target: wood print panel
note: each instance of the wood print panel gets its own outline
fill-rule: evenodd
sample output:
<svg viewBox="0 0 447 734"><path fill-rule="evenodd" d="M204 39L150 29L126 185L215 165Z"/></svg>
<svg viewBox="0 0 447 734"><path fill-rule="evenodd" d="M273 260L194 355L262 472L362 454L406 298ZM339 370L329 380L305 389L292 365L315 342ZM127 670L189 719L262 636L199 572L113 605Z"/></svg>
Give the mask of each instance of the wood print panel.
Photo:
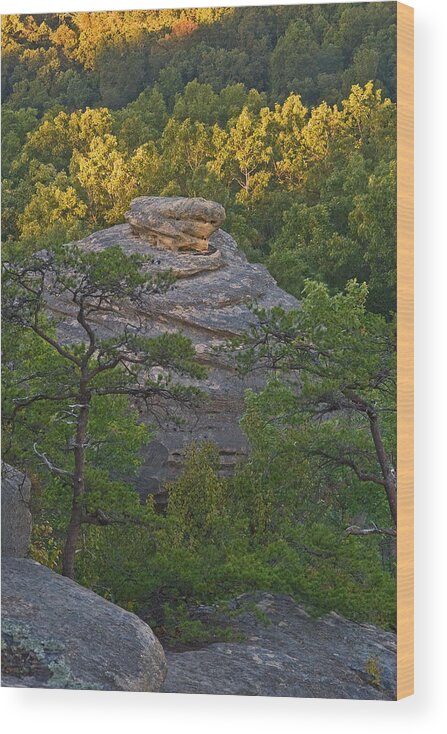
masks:
<svg viewBox="0 0 447 734"><path fill-rule="evenodd" d="M414 63L413 52L414 41L413 8L397 3L398 30L397 39L398 56L397 75L397 144L398 154L397 205L398 329L398 493L398 529L397 552L398 556L397 621L398 656L397 663L397 699L411 695L414 691L414 537L413 462L414 458L413 437L414 428L413 385L414 340L413 309L414 295L413 291L414 261L413 251L414 237L413 232L414 206L413 189L414 176L413 135L414 131L413 114Z"/></svg>

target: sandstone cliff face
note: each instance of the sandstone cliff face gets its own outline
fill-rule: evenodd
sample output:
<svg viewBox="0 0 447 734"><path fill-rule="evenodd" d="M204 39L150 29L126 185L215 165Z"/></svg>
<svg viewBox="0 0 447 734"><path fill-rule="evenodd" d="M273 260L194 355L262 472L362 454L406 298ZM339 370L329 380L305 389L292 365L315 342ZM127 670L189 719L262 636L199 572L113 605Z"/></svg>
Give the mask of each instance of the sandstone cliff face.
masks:
<svg viewBox="0 0 447 734"><path fill-rule="evenodd" d="M181 253L155 247L134 233L129 224L122 224L93 234L77 244L85 249L98 250L118 244L127 254L138 253L150 255L154 262L148 268L163 271L171 269L178 279L167 293L150 295L139 313L126 310L112 318L108 316L99 326L104 335L114 333L125 322L142 320L146 334L150 336L169 331L181 331L195 343L199 358L208 368L208 379L198 385L207 392L208 399L196 410L182 414L186 424L177 427L172 425L158 432L157 439L145 450L144 461L136 485L143 497L148 493L159 493L164 483L176 477L181 467L185 447L192 440L213 440L220 449L222 473L232 472L235 466L247 453L247 443L239 425L243 407L244 392L248 387L261 388L265 378L260 374L244 379L239 378L226 358L216 350L225 340L246 330L255 317L248 306L252 301L265 308L281 305L286 308L296 307L298 302L279 288L264 266L249 263L232 238L221 229L211 235L209 251L205 253ZM71 315L68 301L50 305L57 314L65 317L61 328L64 338L69 341L80 336L76 322Z"/></svg>

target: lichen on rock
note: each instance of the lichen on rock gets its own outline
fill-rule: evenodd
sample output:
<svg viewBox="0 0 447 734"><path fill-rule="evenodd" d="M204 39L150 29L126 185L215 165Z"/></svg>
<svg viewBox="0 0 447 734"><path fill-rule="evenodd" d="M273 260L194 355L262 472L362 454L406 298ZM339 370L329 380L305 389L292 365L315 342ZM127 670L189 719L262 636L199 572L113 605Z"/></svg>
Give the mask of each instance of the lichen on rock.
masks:
<svg viewBox="0 0 447 734"><path fill-rule="evenodd" d="M2 685L14 687L69 688L138 691L158 691L166 674L166 663L163 649L149 626L133 614L107 601L93 592L29 559L2 558Z"/></svg>

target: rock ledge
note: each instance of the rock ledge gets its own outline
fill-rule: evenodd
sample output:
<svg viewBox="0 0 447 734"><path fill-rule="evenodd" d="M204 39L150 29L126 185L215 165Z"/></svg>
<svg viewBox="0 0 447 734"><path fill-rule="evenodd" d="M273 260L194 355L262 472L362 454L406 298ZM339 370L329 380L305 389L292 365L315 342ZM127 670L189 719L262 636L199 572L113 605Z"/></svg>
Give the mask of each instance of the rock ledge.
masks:
<svg viewBox="0 0 447 734"><path fill-rule="evenodd" d="M114 605L91 591L31 560L24 559L2 558L2 685L12 687L67 688L136 691L158 691L166 674L166 662L162 647L148 625L133 614Z"/></svg>
<svg viewBox="0 0 447 734"><path fill-rule="evenodd" d="M396 673L396 634L369 625L352 622L335 613L319 618L312 618L301 605L288 596L258 593L242 595L230 603L231 614L213 612L209 607L199 608L197 616L205 623L226 623L237 632L245 636L245 641L215 643L201 649L184 652L167 652L168 674L161 691L169 692L246 695L258 696L395 700ZM370 670L376 671L375 678L371 676Z"/></svg>

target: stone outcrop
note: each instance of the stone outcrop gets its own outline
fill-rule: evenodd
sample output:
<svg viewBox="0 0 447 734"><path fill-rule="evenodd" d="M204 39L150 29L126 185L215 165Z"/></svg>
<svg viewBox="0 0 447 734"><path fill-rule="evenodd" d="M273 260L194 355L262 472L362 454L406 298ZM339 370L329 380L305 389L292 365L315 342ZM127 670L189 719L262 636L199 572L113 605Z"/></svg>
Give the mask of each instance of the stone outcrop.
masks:
<svg viewBox="0 0 447 734"><path fill-rule="evenodd" d="M230 643L214 643L202 649L167 653L168 673L162 691L167 692L356 699L395 699L396 663L396 635L369 625L354 623L334 613L317 619L309 616L301 605L296 604L290 597L261 593L256 595L244 595L231 603L232 612L231 616L220 613L215 621L229 625L245 636L245 641ZM205 623L211 623L216 615L211 608L199 609L197 615Z"/></svg>
<svg viewBox="0 0 447 734"><path fill-rule="evenodd" d="M225 219L225 210L220 204L200 198L168 197L138 197L132 201L130 209L125 215L133 233L155 246L175 251L190 251L207 252L209 245L209 236L218 229Z"/></svg>
<svg viewBox="0 0 447 734"><path fill-rule="evenodd" d="M148 493L159 493L164 482L174 479L181 469L185 446L192 441L213 440L220 449L222 474L231 473L237 462L245 457L248 446L239 424L244 408L244 392L248 388L260 389L266 377L258 372L243 379L238 377L228 359L217 350L225 340L246 331L255 318L249 305L253 302L267 309L279 304L286 308L297 307L298 303L295 298L281 290L263 265L249 263L230 235L219 229L210 237L210 254L175 252L153 246L135 234L129 224L122 224L93 234L76 244L83 248L96 251L118 244L126 254L138 253L151 256L153 262L146 266L151 272L171 270L178 279L167 292L149 295L138 313L124 308L119 315L109 315L95 326L105 337L123 329L123 323L143 323L146 336L153 336L168 331L180 331L190 338L196 347L199 360L208 367L208 379L197 384L206 392L207 400L194 410L182 413L183 424L159 426L156 440L145 449L143 465L135 485L143 497ZM49 305L63 322L59 327L63 338L68 342L82 337L68 300ZM159 494L159 502L166 496Z"/></svg>
<svg viewBox="0 0 447 734"><path fill-rule="evenodd" d="M93 592L31 560L25 559L2 558L2 685L18 687L69 688L138 691L156 691L160 689L166 673L166 662L162 647L148 625L134 615L105 600Z"/></svg>
<svg viewBox="0 0 447 734"><path fill-rule="evenodd" d="M93 592L33 561L25 558L31 540L32 520L29 506L31 485L27 477L12 466L2 464L2 594L1 603L2 685L13 687L72 688L137 691L155 691L160 689L166 673L166 661L162 647L148 625L134 615L107 601Z"/></svg>
<svg viewBox="0 0 447 734"><path fill-rule="evenodd" d="M22 557L26 556L31 540L32 522L31 513L29 508L31 484L26 475L4 462L1 469L1 552L2 556Z"/></svg>

